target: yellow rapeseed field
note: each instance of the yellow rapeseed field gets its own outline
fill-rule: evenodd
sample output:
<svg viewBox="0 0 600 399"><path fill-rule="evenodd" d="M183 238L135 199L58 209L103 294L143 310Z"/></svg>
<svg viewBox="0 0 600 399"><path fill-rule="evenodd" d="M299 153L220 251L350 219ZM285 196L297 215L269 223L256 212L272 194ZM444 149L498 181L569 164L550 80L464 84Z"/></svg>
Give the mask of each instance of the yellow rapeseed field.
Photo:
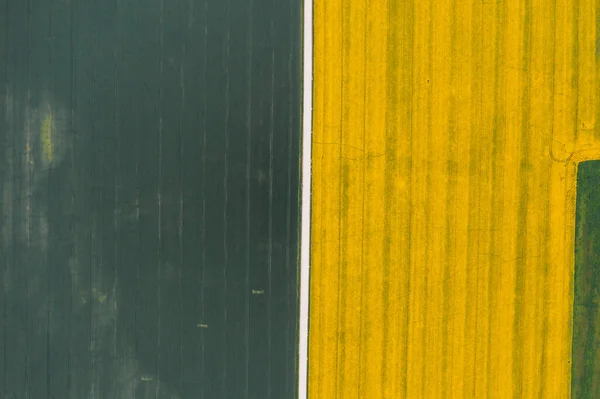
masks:
<svg viewBox="0 0 600 399"><path fill-rule="evenodd" d="M598 0L509 0L477 1L455 0L331 0L315 2L313 177L311 293L309 347L309 395L310 399L395 398L570 398L576 172L578 161L600 158L600 21Z"/></svg>

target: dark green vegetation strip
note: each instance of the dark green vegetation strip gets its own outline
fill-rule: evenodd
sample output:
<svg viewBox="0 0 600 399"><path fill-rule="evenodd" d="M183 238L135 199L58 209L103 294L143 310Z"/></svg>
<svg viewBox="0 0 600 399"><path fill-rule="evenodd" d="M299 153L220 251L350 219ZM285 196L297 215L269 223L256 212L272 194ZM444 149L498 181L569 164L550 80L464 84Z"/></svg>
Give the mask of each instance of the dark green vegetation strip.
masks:
<svg viewBox="0 0 600 399"><path fill-rule="evenodd" d="M600 161L580 163L578 172L577 195L575 261L574 312L573 325L572 393L572 397L579 399L591 399L600 397L600 314L599 310L600 296Z"/></svg>

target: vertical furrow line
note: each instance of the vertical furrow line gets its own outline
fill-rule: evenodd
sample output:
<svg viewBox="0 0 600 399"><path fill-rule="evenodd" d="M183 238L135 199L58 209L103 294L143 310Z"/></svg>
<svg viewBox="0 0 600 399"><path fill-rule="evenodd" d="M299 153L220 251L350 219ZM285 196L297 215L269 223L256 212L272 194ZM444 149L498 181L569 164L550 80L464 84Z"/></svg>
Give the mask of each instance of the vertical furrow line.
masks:
<svg viewBox="0 0 600 399"><path fill-rule="evenodd" d="M164 39L164 0L160 0L159 21L159 92L158 115L158 167L157 200L158 222L157 234L158 238L157 253L157 313L156 317L157 335L156 358L156 374L155 399L159 399L161 383L160 371L161 351L161 318L162 286L161 282L162 266L162 186L162 145L163 123L162 105L163 99L163 73Z"/></svg>
<svg viewBox="0 0 600 399"><path fill-rule="evenodd" d="M116 7L116 15L115 34L116 38L113 49L113 70L114 74L113 89L113 112L114 124L116 135L114 153L114 192L115 197L113 209L113 228L114 236L119 238L114 245L114 267L118 269L114 276L115 277L112 293L113 301L113 310L117 315L119 304L118 299L119 285L123 271L122 265L119 261L119 256L122 249L123 238L122 229L119 228L117 219L119 204L119 185L118 172L123 163L120 142L121 137L119 108L118 75L118 44L122 42L121 33L117 26L121 23L120 18L120 4L117 0ZM122 398L123 382L123 353L122 346L118 349L118 326L119 318L115 317L113 328L113 362L118 362L118 369L114 378L114 388L117 398Z"/></svg>
<svg viewBox="0 0 600 399"><path fill-rule="evenodd" d="M269 186L268 199L269 203L268 208L268 285L267 312L267 317L268 323L267 328L268 344L267 348L269 360L271 357L271 348L272 316L271 310L272 300L272 264L273 242L272 232L273 230L273 147L274 125L275 80L275 69L274 24L273 17L270 18L270 33L272 49L271 56L271 71L270 94L271 93L269 122L270 126L269 137ZM269 361L267 365L267 397L271 399L271 362ZM272 5L273 7L276 0L273 0Z"/></svg>
<svg viewBox="0 0 600 399"><path fill-rule="evenodd" d="M92 304L91 309L90 322L90 351L92 374L91 386L90 391L91 399L96 399L96 336L95 332L96 322L96 301L91 300ZM92 118L92 144L95 149L95 144L97 130L96 111L96 89L97 85L96 54L96 37L97 33L96 26L94 23L92 30ZM96 214L92 217L91 248L91 273L90 288L89 292L92 293L95 286L96 270L95 258L96 244ZM92 179L96 179L96 159L92 155ZM85 11L88 11L87 6Z"/></svg>
<svg viewBox="0 0 600 399"><path fill-rule="evenodd" d="M433 202L431 197L432 179L432 174L434 173L433 158L441 154L434 154L433 143L433 122L432 118L433 100L433 88L436 83L434 77L433 61L434 43L434 24L436 9L434 0L428 0L429 5L428 16L429 20L427 30L428 43L427 48L427 79L428 84L427 89L427 104L425 108L427 113L425 133L427 137L425 143L427 156L426 169L426 176L424 186L424 230L422 234L425 239L422 245L424 263L428 267L423 267L424 273L423 284L422 289L424 301L423 315L421 337L421 375L420 388L421 396L427 395L427 367L431 361L427 361L430 348L427 344L427 337L431 322L430 318L431 312L430 307L432 307L434 299L430 297L429 292L430 279L432 278L432 264L427 264L432 254L433 246L431 240L432 231L431 224L431 215L433 211Z"/></svg>
<svg viewBox="0 0 600 399"><path fill-rule="evenodd" d="M463 56L469 59L467 68L469 76L463 81L470 86L463 91L467 99L464 106L459 106L457 111L467 121L462 123L458 117L459 130L466 128L467 132L460 142L465 142L464 154L459 155L459 179L464 179L464 195L459 202L458 206L463 217L458 217L459 231L463 229L465 239L459 238L458 252L459 251L458 261L461 266L458 273L463 274L460 278L460 301L464 301L459 308L460 310L456 322L461 324L458 342L462 342L463 347L459 349L462 362L460 369L461 379L457 381L461 389L456 388L455 394L459 393L465 397L472 397L474 386L474 370L475 344L476 338L474 334L476 328L474 294L477 288L475 278L478 266L476 255L478 251L478 204L480 186L478 181L479 173L478 167L479 151L479 133L474 110L477 105L476 97L478 80L476 75L477 61L474 52L474 46L481 33L477 29L476 1L468 5L469 17L469 29L468 40L463 49Z"/></svg>
<svg viewBox="0 0 600 399"><path fill-rule="evenodd" d="M227 0L226 4L227 10L226 18L227 30L226 34L225 51L224 67L226 79L225 84L225 104L224 133L225 137L224 160L224 170L223 185L224 193L223 216L223 253L224 257L223 264L223 288L225 301L227 300L228 290L227 272L228 270L228 242L227 238L228 228L228 172L229 166L228 162L229 158L229 143L230 135L229 128L230 106L230 75L229 70L231 37L231 0ZM223 334L223 371L222 392L226 398L228 389L227 382L227 373L228 369L227 358L227 334ZM223 317L224 325L224 331L227 331L228 317L227 307L225 304Z"/></svg>
<svg viewBox="0 0 600 399"><path fill-rule="evenodd" d="M318 371L316 379L316 383L317 387L316 392L317 397L323 397L325 389L325 352L324 348L325 344L325 311L324 298L326 291L325 287L326 283L325 278L322 277L318 280L319 284L319 302L316 304L322 306L318 314L319 317L318 322L319 329L317 334L318 340L317 347L319 351L313 351L313 358L318 358ZM319 177L318 185L314 185L320 189L321 202L319 206L319 217L318 224L320 231L321 242L319 246L319 259L320 263L318 266L322 269L326 269L325 259L326 233L325 225L326 221L326 210L325 181L325 173L326 167L324 151L322 148L320 168L318 169ZM327 34L329 15L329 9L327 5L332 3L321 2L320 4L322 8L322 24L315 23L315 29L316 31L319 27L325 31L321 34L323 41L320 46L323 50L321 56L316 58L320 62L319 66L323 72L322 75L327 77L326 65L324 61L329 57ZM327 94L324 79L321 87L317 86L317 76L315 76L315 100L323 97L320 115L322 125L320 127L320 135L315 133L315 141L320 140L325 138L327 110L326 104ZM319 94L316 88L322 90L324 94ZM311 303L315 306L315 300ZM316 11L314 15L319 15Z"/></svg>
<svg viewBox="0 0 600 399"><path fill-rule="evenodd" d="M412 234L414 219L413 215L414 205L412 199L413 193L412 182L412 176L414 172L413 161L414 156L412 150L415 141L413 125L413 118L414 98L415 90L414 86L415 64L414 48L415 36L415 0L409 2L409 7L410 25L406 28L408 32L404 47L410 55L410 64L406 67L410 72L405 78L405 86L410 87L410 96L407 98L406 103L408 118L407 125L409 130L408 134L409 138L406 143L407 147L408 157L407 161L408 177L407 181L408 191L407 195L408 219L408 224L406 228L407 242L406 264L408 272L406 278L404 306L402 306L405 331L402 338L401 351L404 355L402 365L403 374L400 395L401 398L407 398L409 383L409 358L408 354L410 346L409 333L412 320L410 310L410 299L414 288L412 283L412 268L410 267L413 249L413 241Z"/></svg>
<svg viewBox="0 0 600 399"><path fill-rule="evenodd" d="M519 198L517 214L518 221L516 233L516 254L517 260L515 264L516 271L515 280L513 334L515 342L513 349L513 384L514 388L513 395L514 399L520 399L524 393L524 377L526 356L524 356L526 312L525 291L529 283L526 269L527 265L528 249L531 246L528 225L529 178L531 174L530 155L530 95L531 75L530 70L531 58L531 7L530 0L524 0L523 33L523 48L521 66L524 77L519 88L521 92L521 115L519 159L520 159L519 176L521 181L518 194Z"/></svg>
<svg viewBox="0 0 600 399"><path fill-rule="evenodd" d="M446 237L446 245L447 251L443 274L443 292L442 339L442 389L441 393L443 397L451 397L452 391L452 371L453 347L452 343L453 327L450 322L453 305L452 297L453 287L451 279L456 259L456 235L448 233ZM457 106L456 95L451 92L448 116L448 140L449 144L447 170L447 208L445 227L448 232L455 231L456 222L458 158L456 110ZM450 43L450 86L453 91L456 84L457 66L456 46L457 38L457 0L451 0L451 30L449 39Z"/></svg>
<svg viewBox="0 0 600 399"><path fill-rule="evenodd" d="M190 26L186 24L184 36L184 40L181 46L180 61L180 89L181 93L180 102L179 139L179 174L178 178L179 192L178 238L179 250L179 265L178 280L179 302L180 321L179 346L179 387L183 390L184 374L184 368L183 364L184 352L183 344L184 340L184 301L183 297L184 287L183 277L184 265L183 233L184 225L184 170L185 166L184 159L184 124L186 107L185 72L185 63L187 59L187 50ZM182 18L182 7L181 6L182 0L178 1L179 18ZM187 11L191 14L191 9Z"/></svg>
<svg viewBox="0 0 600 399"><path fill-rule="evenodd" d="M480 364L479 353L481 347L479 337L481 327L479 321L479 313L482 306L479 295L480 289L480 273L487 273L487 265L482 265L480 260L481 246L485 245L484 240L485 222L483 218L483 210L482 197L485 190L485 166L486 160L484 154L487 150L486 138L482 120L483 110L484 43L484 15L481 2L474 2L473 19L475 39L472 44L472 58L477 64L473 66L473 74L475 83L472 88L475 99L473 103L472 114L473 131L478 139L477 145L473 148L477 153L473 163L478 171L478 176L475 194L477 201L477 209L476 218L477 222L475 251L470 254L475 270L475 288L474 293L475 301L473 338L474 344L472 373L473 379L470 391L473 397L477 397L478 377Z"/></svg>
<svg viewBox="0 0 600 399"><path fill-rule="evenodd" d="M2 112L4 113L2 138L3 152L7 155L6 162L9 165L3 165L1 178L3 179L0 185L0 193L2 200L14 201L7 194L14 189L11 184L12 176L12 166L15 160L10 152L9 138L12 128L7 120L9 117L9 102L14 101L9 95L8 63L6 63L3 78L4 100ZM10 241L8 232L9 218L8 214L12 212L12 204L7 204L3 202L0 206L3 219L2 234L2 245L0 248L0 253L2 257L1 274L10 273L12 265L9 265L8 253L14 251L15 243ZM2 374L2 393L4 397L8 397L7 377L8 373L8 359L7 350L9 342L7 324L8 317L7 294L8 288L6 285L2 289L3 294L2 299L2 316L4 332L3 333L3 344L2 363L4 371ZM4 28L4 44L5 54L9 55L9 13L8 0L4 0L4 19L6 22Z"/></svg>
<svg viewBox="0 0 600 399"><path fill-rule="evenodd" d="M381 380L384 387L383 395L393 395L394 390L393 381L390 376L395 374L393 369L390 370L388 358L397 356L395 352L395 344L389 342L390 335L394 336L397 331L390 317L390 284L390 278L392 243L396 235L392 230L393 226L391 218L395 213L398 206L394 196L397 185L395 181L396 177L397 159L396 153L398 145L398 125L396 116L397 108L398 80L397 76L398 60L398 44L393 23L398 16L398 4L394 1L389 1L387 12L388 18L386 75L387 79L385 104L387 111L385 126L386 159L385 164L384 203L386 207L384 216L383 261L383 287L382 294L383 320L382 353L384 354L381 365ZM366 91L367 80L364 83ZM368 4L365 0L365 9ZM391 328L392 334L388 333ZM365 39L365 49L367 44ZM389 347L393 348L389 352ZM392 380L388 384L388 379Z"/></svg>
<svg viewBox="0 0 600 399"><path fill-rule="evenodd" d="M494 287L490 286L491 276L493 272L492 259L492 250L493 246L492 237L494 228L492 202L495 195L494 188L494 134L495 80L496 64L495 60L496 50L496 32L498 24L496 15L498 4L482 4L481 16L482 38L480 43L481 47L481 87L480 91L481 117L482 151L480 155L481 179L482 184L479 195L480 213L480 224L479 231L480 237L477 261L479 269L477 275L478 286L477 291L477 336L475 393L476 397L488 397L491 389L487 372L489 368L491 351L489 338L492 333L490 329L491 308L490 295Z"/></svg>
<svg viewBox="0 0 600 399"><path fill-rule="evenodd" d="M251 219L251 163L252 127L252 75L253 53L253 0L249 0L249 19L247 37L247 55L248 59L247 68L247 75L246 79L248 96L247 100L246 113L246 194L247 198L246 205L246 230L245 245L246 249L245 282L245 293L251 293L250 282L250 251ZM246 349L245 364L246 369L245 380L245 397L248 399L249 395L250 371L250 296L246 294L245 313L245 345Z"/></svg>
<svg viewBox="0 0 600 399"><path fill-rule="evenodd" d="M346 54L347 48L347 40L348 30L346 26L347 20L345 13L345 8L349 8L345 0L340 0L341 40L341 49L342 57L339 76L340 84L341 102L339 112L339 121L340 125L339 129L338 146L338 189L339 189L337 201L338 233L337 274L338 286L336 310L336 340L335 381L335 399L344 399L339 397L339 393L344 384L344 374L339 371L343 368L344 360L344 348L342 343L342 336L344 315L339 313L343 312L341 305L344 295L342 283L343 270L342 261L342 213L343 183L342 185L343 167L344 121L346 115L345 108L346 101L344 95L345 91L345 87L344 83L347 58Z"/></svg>
<svg viewBox="0 0 600 399"><path fill-rule="evenodd" d="M136 227L135 250L134 264L136 277L135 282L134 309L134 335L135 339L134 348L135 359L139 359L139 339L138 312L140 288L140 265L139 256L141 252L140 206L140 173L141 151L140 112L140 101L139 96L136 96L135 106L136 110L135 117L135 134L136 140L135 144L136 148L135 179L136 186L135 195L135 223ZM139 13L141 0L136 0L135 9L136 9L135 18L135 29L138 48L140 48L141 43L140 26L140 17ZM137 362L135 364L133 388L134 395L134 399L138 399L138 382L140 377L139 372L139 366Z"/></svg>
<svg viewBox="0 0 600 399"><path fill-rule="evenodd" d="M75 173L74 157L75 137L75 26L74 7L71 1L69 5L69 101L70 119L69 117L70 156L69 175L72 180L76 182ZM67 335L68 346L67 365L68 372L67 379L67 390L71 399L73 393L72 364L73 358L72 335L72 320L73 300L74 282L71 278L68 296L68 309L67 324L68 322ZM76 257L77 251L75 248L74 215L75 190L71 187L71 194L69 212L69 239L72 244L70 256L72 262L77 262Z"/></svg>
<svg viewBox="0 0 600 399"><path fill-rule="evenodd" d="M26 109L26 150L25 165L26 182L25 205L25 221L26 247L28 254L30 251L30 205L31 175L30 167L31 159L31 67L31 17L32 13L31 0L28 0L27 5L27 86ZM29 379L31 371L29 347L29 340L26 341L25 348L26 367L25 374L25 398L29 399L30 388L29 385ZM27 307L27 314L25 319L30 325L31 306L30 277L26 266L25 268ZM27 328L28 336L30 328Z"/></svg>
<svg viewBox="0 0 600 399"><path fill-rule="evenodd" d="M201 309L201 319L205 320L205 303L204 292L206 287L205 282L206 258L206 162L207 138L207 126L206 122L207 116L207 90L203 90L202 146L201 160L202 164L202 186L201 190L202 194L201 203L202 207L201 220L201 261L202 267L200 279L201 279L200 295ZM204 29L203 46L203 87L205 88L207 83L208 51L208 22L207 9L209 0L205 0L203 12L204 17L203 22ZM201 370L200 383L204 386L205 371L205 338L203 333L201 339ZM204 387L201 392L201 399L204 399Z"/></svg>
<svg viewBox="0 0 600 399"><path fill-rule="evenodd" d="M473 192L476 188L474 180L470 175L472 166L471 149L476 138L473 129L471 111L474 103L472 88L474 82L473 75L472 47L474 32L473 21L473 4L469 1L456 1L454 16L455 32L454 51L455 59L452 65L454 100L450 130L456 143L456 150L452 149L451 153L457 161L451 163L452 172L450 181L456 185L456 190L451 193L454 198L453 213L450 217L450 231L454 231L454 236L449 244L454 259L449 262L450 275L444 276L451 294L448 319L451 329L449 336L452 354L449 359L450 375L450 396L457 397L465 397L470 381L470 364L472 351L470 301L472 266L469 262L473 236L472 228L473 220L472 211L473 201Z"/></svg>
<svg viewBox="0 0 600 399"><path fill-rule="evenodd" d="M472 61L471 68L471 87L470 122L471 136L469 145L470 156L469 175L470 183L469 206L469 217L467 262L467 293L468 301L472 303L466 307L467 330L466 342L473 346L472 351L466 359L465 364L465 374L466 378L464 392L465 397L476 397L476 389L478 369L478 363L477 359L479 342L478 338L479 298L479 278L481 266L479 257L482 232L481 211L481 193L484 189L481 164L484 140L481 121L482 103L482 81L481 77L483 52L482 47L483 31L482 20L483 16L481 2L472 2L472 35L470 51L469 55Z"/></svg>
<svg viewBox="0 0 600 399"><path fill-rule="evenodd" d="M427 398L440 397L447 388L444 384L444 344L448 342L444 335L448 329L444 326L445 308L444 287L447 258L450 253L448 246L448 235L452 233L447 227L448 212L448 183L451 142L449 128L449 105L452 101L452 82L450 78L452 67L452 43L450 39L453 33L452 23L453 9L453 0L445 0L434 4L430 10L431 26L430 36L431 40L430 48L431 56L430 75L431 83L429 103L429 144L428 156L430 164L430 176L428 176L428 204L429 208L428 235L429 250L426 262L429 273L426 284L428 302L425 327L425 381L422 395Z"/></svg>
<svg viewBox="0 0 600 399"><path fill-rule="evenodd" d="M362 142L363 156L361 182L362 195L361 228L360 272L361 281L360 286L359 342L358 369L358 397L364 397L365 393L364 391L362 366L364 362L364 353L363 346L368 346L364 337L365 328L363 327L365 323L364 318L366 313L365 298L364 292L365 288L368 284L368 279L365 275L365 240L368 241L367 234L365 227L365 220L369 213L366 204L366 173L368 161L368 148L366 132L367 126L367 72L368 50L367 44L368 40L368 17L369 11L367 6L364 11L364 42L363 53L364 60L363 69L363 96L362 103L363 111ZM348 185L347 181L344 186L346 197ZM347 208L348 201L345 201L344 208ZM349 49L349 39L345 46ZM348 287L344 285L345 295ZM343 313L345 320L345 309L342 309ZM345 219L347 220L347 212L345 212ZM347 269L347 260L344 265ZM340 245L340 252L343 246ZM346 98L347 103L350 98ZM347 13L350 14L350 9Z"/></svg>
<svg viewBox="0 0 600 399"><path fill-rule="evenodd" d="M293 113L296 109L293 105L292 89L294 85L292 70L292 62L295 49L294 34L295 30L292 21L294 21L294 3L290 1L289 16L288 14L290 28L289 33L289 44L291 48L288 56L287 75L287 83L289 88L287 102L288 100L288 142L287 157L288 161L287 170L287 183L286 202L287 206L285 232L285 274L288 278L293 275L290 274L291 260L290 261L291 229L292 177L293 137L294 139ZM295 384L290 383L290 379L289 375L297 375L298 371L297 365L298 361L293 361L292 369L286 372L286 387L289 387L285 394L293 395L290 391L290 387L295 387ZM296 335L292 335L291 331L298 331L302 334L299 324L295 321L292 329L287 331L285 345L286 349L290 347L290 341L294 342ZM288 314L294 313L289 292L286 292L286 310ZM297 274L296 287L299 287L300 278L300 274ZM298 220L301 221L304 216L300 213ZM300 314L298 311L295 318L299 318ZM299 304L297 298L295 304ZM286 360L286 364L292 363ZM304 359L295 359L302 361ZM297 379L292 380L297 382Z"/></svg>
<svg viewBox="0 0 600 399"><path fill-rule="evenodd" d="M545 398L547 395L546 387L548 351L547 347L549 335L549 325L547 316L550 305L549 301L550 293L550 255L551 251L549 247L551 232L550 201L547 202L542 214L548 215L543 222L544 229L543 242L545 243L542 247L543 255L541 261L544 278L542 285L542 306L541 304L542 316L541 336L542 338L540 360L539 398ZM550 140L554 135L555 120L554 116L556 107L555 103L556 65L556 38L557 30L556 15L557 13L556 0L552 1L552 25L552 57L549 86L551 90L550 113L552 117L550 121ZM548 184L547 189L549 195L552 191L551 184ZM548 165L549 171L548 181L550 181L551 169ZM549 151L552 151L552 147L553 143L551 142Z"/></svg>
<svg viewBox="0 0 600 399"><path fill-rule="evenodd" d="M501 178L504 165L504 153L505 131L503 97L505 86L501 69L504 61L504 16L505 4L496 5L495 15L496 23L494 41L494 73L493 96L492 155L491 173L492 177L491 186L494 194L491 199L491 226L494 226L491 232L489 288L488 297L488 304L490 311L488 318L488 328L489 334L487 344L489 348L488 361L486 372L486 378L488 382L488 393L492 397L499 397L489 393L498 391L498 331L499 319L498 315L499 305L497 288L501 280L501 265L499 261L501 233L498 228L503 224L503 204L502 197L504 190Z"/></svg>
<svg viewBox="0 0 600 399"><path fill-rule="evenodd" d="M46 393L47 397L51 397L51 341L51 334L52 316L51 307L47 305L46 314ZM51 258L49 248L46 248L46 255L44 260L46 261L46 298L49 303L51 300ZM48 68L47 72L49 76L49 81L52 81L53 76L52 71L52 40L48 40ZM52 10L49 14L48 38L52 38ZM49 169L48 174L48 184L47 188L48 192L48 200L50 199L51 191L51 176L52 174ZM49 204L45 204L46 212L49 212ZM53 111L50 108L50 113ZM50 131L50 136L53 134Z"/></svg>

